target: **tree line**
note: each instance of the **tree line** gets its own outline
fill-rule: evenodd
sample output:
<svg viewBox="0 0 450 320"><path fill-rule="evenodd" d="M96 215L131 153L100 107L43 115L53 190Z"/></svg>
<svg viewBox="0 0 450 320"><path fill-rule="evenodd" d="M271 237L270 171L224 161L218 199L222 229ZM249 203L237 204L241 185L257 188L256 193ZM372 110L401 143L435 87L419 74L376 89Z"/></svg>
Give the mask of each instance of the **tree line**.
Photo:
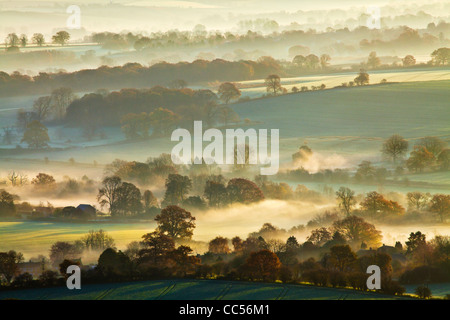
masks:
<svg viewBox="0 0 450 320"><path fill-rule="evenodd" d="M23 260L23 255L14 251L0 252L0 273L3 277L2 289L64 285L64 279L68 277L66 270L69 265L78 265L82 267L82 277L84 283L176 278L215 279L268 282L279 281L286 283L308 283L318 286L340 287L366 291L367 266L378 265L381 271L381 294L403 295L406 291L400 284L416 284L448 281L448 251L450 244L449 237L437 236L429 242L420 231L410 233L405 245L397 241L395 246L380 246L381 233L373 225L358 217L352 216L335 220L331 226L313 229L305 242L300 243L295 236L289 236L284 242L272 236L280 230L269 223L264 224L260 230L243 239L237 236L231 239L219 236L209 241L207 252L195 255L187 240L191 239L195 226L195 218L188 213L168 208L155 218L158 226L155 231L143 235L141 241L131 242L123 252L115 248L114 241L104 230L92 231L74 243L56 242L51 246L49 258L42 256L32 259L42 263L43 271L38 280L27 273L20 273L20 264ZM101 253L94 268L83 268L79 255L86 250L96 250ZM430 298L432 293L419 286L415 292L422 298ZM393 277L398 277L400 282L395 281Z"/></svg>

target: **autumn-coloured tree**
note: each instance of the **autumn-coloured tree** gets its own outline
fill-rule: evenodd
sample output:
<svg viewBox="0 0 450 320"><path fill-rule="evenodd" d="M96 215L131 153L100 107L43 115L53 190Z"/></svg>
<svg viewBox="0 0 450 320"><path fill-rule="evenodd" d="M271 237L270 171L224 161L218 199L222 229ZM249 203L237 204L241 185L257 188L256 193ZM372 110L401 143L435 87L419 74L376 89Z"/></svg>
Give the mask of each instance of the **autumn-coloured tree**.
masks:
<svg viewBox="0 0 450 320"><path fill-rule="evenodd" d="M148 137L150 126L151 124L149 115L144 112L140 114L134 114L132 113L124 115L120 120L121 124L121 130L125 135L127 139L133 139L137 138Z"/></svg>
<svg viewBox="0 0 450 320"><path fill-rule="evenodd" d="M410 158L407 160L406 165L410 171L418 172L422 172L425 168L431 165L434 159L434 155L425 147L423 146L419 146L415 145L413 150L410 154Z"/></svg>
<svg viewBox="0 0 450 320"><path fill-rule="evenodd" d="M315 229L311 231L311 235L307 238L307 241L309 241L313 243L313 244L317 246L321 246L327 242L327 241L331 240L332 236L328 229L324 227L320 227L322 228Z"/></svg>
<svg viewBox="0 0 450 320"><path fill-rule="evenodd" d="M416 145L425 147L429 152L433 154L434 158L437 159L442 151L444 150L446 146L446 142L441 139L437 137L434 137L428 136L419 140Z"/></svg>
<svg viewBox="0 0 450 320"><path fill-rule="evenodd" d="M259 187L253 182L249 180L241 178L232 179L228 182L227 189L228 195L231 202L238 202L247 204L264 200L264 195Z"/></svg>
<svg viewBox="0 0 450 320"><path fill-rule="evenodd" d="M150 113L149 118L153 131L152 136L156 136L155 137L168 135L173 130L180 119L179 115L167 109L162 108L158 108L158 109Z"/></svg>
<svg viewBox="0 0 450 320"><path fill-rule="evenodd" d="M241 95L241 91L237 88L235 84L229 82L225 82L220 85L218 91L220 98L223 101L227 104L232 100L238 99Z"/></svg>
<svg viewBox="0 0 450 320"><path fill-rule="evenodd" d="M201 262L200 258L192 255L193 250L189 246L182 245L177 248L168 252L167 256L168 258L168 267L174 269L174 274L180 276L185 277L189 274L193 274Z"/></svg>
<svg viewBox="0 0 450 320"><path fill-rule="evenodd" d="M246 262L246 266L252 278L256 279L260 279L264 281L275 280L281 267L281 262L276 254L268 250L263 250L252 253Z"/></svg>
<svg viewBox="0 0 450 320"><path fill-rule="evenodd" d="M349 245L337 245L330 248L328 263L334 268L339 271L343 272L352 270L357 259L356 254L354 253Z"/></svg>
<svg viewBox="0 0 450 320"><path fill-rule="evenodd" d="M439 215L441 222L444 222L446 217L450 214L450 195L441 194L438 194L434 195L430 202L430 207L431 211Z"/></svg>
<svg viewBox="0 0 450 320"><path fill-rule="evenodd" d="M223 237L218 236L209 242L209 252L215 254L227 254L231 252L231 251L228 245L228 239Z"/></svg>
<svg viewBox="0 0 450 320"><path fill-rule="evenodd" d="M175 243L173 238L165 234L158 231L154 231L154 232L146 234L142 236L143 240L141 242L144 247L139 253L140 258L140 262L150 261L153 265L163 261L167 253L175 249Z"/></svg>
<svg viewBox="0 0 450 320"><path fill-rule="evenodd" d="M135 181L142 185L146 185L150 182L150 178L154 176L154 175L149 165L145 163L134 161L124 162L115 170L114 174L125 180L131 181Z"/></svg>
<svg viewBox="0 0 450 320"><path fill-rule="evenodd" d="M441 170L445 171L449 170L450 166L450 149L447 148L447 149L442 150L442 151L439 155L437 160L438 164L439 165Z"/></svg>
<svg viewBox="0 0 450 320"><path fill-rule="evenodd" d="M239 253L242 252L243 248L243 240L239 237L235 236L237 237L233 237L231 241L233 246L233 249L235 253Z"/></svg>
<svg viewBox="0 0 450 320"><path fill-rule="evenodd" d="M393 270L391 263L392 259L390 255L382 252L377 251L372 253L364 255L358 258L357 262L359 266L360 271L365 272L370 265L375 265L380 267L382 279L381 281L382 283L390 278L392 274Z"/></svg>
<svg viewBox="0 0 450 320"><path fill-rule="evenodd" d="M192 216L191 213L179 207L174 205L170 205L162 210L161 213L155 219L158 225L157 230L162 233L166 234L174 239L189 239L192 237L195 226L195 217Z"/></svg>
<svg viewBox="0 0 450 320"><path fill-rule="evenodd" d="M158 207L158 201L151 190L145 190L143 194L143 198L144 208L147 212L150 208L154 207Z"/></svg>
<svg viewBox="0 0 450 320"><path fill-rule="evenodd" d="M370 247L379 247L382 237L380 231L376 229L374 225L367 222L362 218L353 215L341 220L335 221L333 224L333 230L339 232L348 242L354 246L359 246L363 241Z"/></svg>
<svg viewBox="0 0 450 320"><path fill-rule="evenodd" d="M379 216L385 214L389 214L400 215L405 212L404 208L394 201L386 199L380 194L374 191L367 194L363 201L360 204L363 210L367 211L369 213L373 216Z"/></svg>

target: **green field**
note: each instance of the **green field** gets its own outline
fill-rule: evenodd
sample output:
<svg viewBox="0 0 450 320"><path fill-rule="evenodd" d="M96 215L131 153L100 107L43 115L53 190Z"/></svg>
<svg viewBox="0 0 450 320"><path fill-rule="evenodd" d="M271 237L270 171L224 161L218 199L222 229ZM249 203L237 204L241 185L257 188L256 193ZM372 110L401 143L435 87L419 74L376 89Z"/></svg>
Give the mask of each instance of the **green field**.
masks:
<svg viewBox="0 0 450 320"><path fill-rule="evenodd" d="M281 166L288 166L292 155L305 141L318 154L325 159L341 159L338 163L325 163L320 168L346 167L354 169L361 160L368 160L383 165L380 152L382 141L394 133L402 134L413 145L417 139L429 135L442 137L445 141L450 141L450 89L450 80L423 82L412 82L298 93L234 104L233 107L242 119L248 118L261 123L251 127L280 129ZM156 156L163 152L169 152L174 145L169 137L128 143L118 143L123 137L120 133L120 129L116 127L116 133L108 133L112 140L114 136L117 142L88 146L74 146L61 151L42 151L10 155L7 150L0 151L0 179L12 170L23 171L31 178L39 172L51 173L59 180L66 174L79 178L85 174L93 179L100 180L103 174L103 165L117 159L144 161L151 156ZM90 229L104 229L112 235L121 250L129 242L138 240L145 233L153 230L154 225L150 223L136 224L71 224L23 222L8 226L0 224L0 250L14 249L22 252L29 258L36 253L47 253L51 244L59 240L71 241L79 238ZM246 237L249 232L257 231L263 223L268 222L283 228L306 223L316 214L318 209L302 204L298 206L273 201L263 203L258 207L232 208L204 214L194 213L198 221L194 239L198 241L209 241L212 233L230 237L237 235ZM412 186L384 186L383 192L396 191L400 192L421 191L436 193L448 193L450 189L450 171L442 172L406 175ZM21 196L21 200L36 203L49 200L54 206L76 205L83 203L96 204L95 194L85 195L70 199L40 199L38 195L29 193ZM400 235L382 226L376 226L382 229L385 243L393 243L407 239L407 235L419 227L404 226ZM421 226L421 230L431 237L435 234L448 234L450 228L444 226ZM358 192L376 191L378 186L348 185ZM323 190L323 184L305 183L308 188L318 191ZM151 189L160 198L164 192L155 187ZM74 157L76 165L69 165L68 159ZM49 164L44 164L44 157L51 159ZM341 184L331 185L336 191ZM94 159L101 165L93 166ZM430 186L425 186L419 182L427 182ZM2 121L14 121L0 117ZM11 107L9 99L6 106Z"/></svg>
<svg viewBox="0 0 450 320"><path fill-rule="evenodd" d="M335 148L329 148L336 151L350 149L364 151L373 148L374 144L380 144L381 140L395 133L400 134L411 140L430 135L438 136L449 139L450 135L449 121L450 117L450 80L443 81L415 82L349 88L300 93L236 104L233 108L241 117L263 122L259 127L279 128L281 138L311 139L314 143L319 142L325 145L335 144ZM345 141L349 146L344 147Z"/></svg>
<svg viewBox="0 0 450 320"><path fill-rule="evenodd" d="M56 288L34 289L4 292L0 291L0 300L10 298L27 300L112 300L301 300L363 300L386 299L408 299L404 297L398 297L367 292L363 292L344 289L339 289L299 285L267 284L230 281L206 280L165 280L163 281L152 281L132 283L124 283L89 285L82 286L81 290L71 291L64 287Z"/></svg>
<svg viewBox="0 0 450 320"><path fill-rule="evenodd" d="M137 223L89 223L83 224L69 223L41 222L26 221L22 222L0 222L0 252L7 251L12 249L23 253L27 259L40 254L48 255L51 246L54 242L61 241L74 241L79 239L90 230L97 230L101 229L105 230L114 238L116 245L119 249L125 249L127 244L133 241L140 241L143 235L154 230L155 226L155 222ZM83 260L84 263L96 263L99 254L96 254L91 262L86 256Z"/></svg>
<svg viewBox="0 0 450 320"><path fill-rule="evenodd" d="M375 84L380 83L384 78L388 82L412 82L423 81L446 80L450 80L450 72L449 68L444 67L440 68L420 68L404 69L382 70L372 70L369 72L370 76L370 83ZM295 85L299 89L303 86L307 86L310 90L312 86L319 86L324 83L328 89L339 86L343 83L347 83L354 80L355 76L355 72L340 72L340 73L305 76L286 78L281 79L282 86L290 92ZM259 80L241 81L239 83L245 86L252 86L249 88L242 89L243 96L258 97L266 93L266 89L264 85L265 79L257 79Z"/></svg>
<svg viewBox="0 0 450 320"><path fill-rule="evenodd" d="M312 149L325 155L336 154L344 159L346 166L352 167L363 160L381 161L380 152L382 141L396 132L409 140L411 145L424 136L437 136L447 141L450 141L450 129L449 125L450 113L449 103L450 99L450 80L423 82L410 82L309 92L285 95L275 98L259 99L233 105L234 110L238 113L242 120L246 118L261 122L250 126L256 128L272 128L280 130L280 143L281 161L288 162L299 146L306 142ZM94 141L87 143L71 143L69 149L51 152L36 152L11 156L6 152L0 152L0 157L14 159L20 158L37 159L41 161L46 156L51 160L66 161L72 157L78 162L91 164L95 160L99 163L108 163L116 158L143 161L150 156L155 156L163 152L169 152L176 143L167 138L119 144L115 143L125 138L118 127L114 130L109 128L107 141ZM70 132L71 141L78 141L81 136L81 132ZM0 170L11 170L11 164L0 164ZM12 114L6 113L9 119L2 117L2 121L13 121ZM448 175L438 178L448 182Z"/></svg>

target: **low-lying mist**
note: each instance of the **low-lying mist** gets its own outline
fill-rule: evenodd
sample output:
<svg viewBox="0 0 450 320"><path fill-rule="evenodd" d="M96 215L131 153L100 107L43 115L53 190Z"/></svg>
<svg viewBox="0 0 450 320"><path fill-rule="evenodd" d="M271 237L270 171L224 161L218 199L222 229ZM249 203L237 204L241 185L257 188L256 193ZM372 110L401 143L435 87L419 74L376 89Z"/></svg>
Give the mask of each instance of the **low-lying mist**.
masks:
<svg viewBox="0 0 450 320"><path fill-rule="evenodd" d="M235 236L246 238L248 234L259 230L264 223L268 222L281 228L288 229L301 224L305 224L319 212L335 204L317 205L308 202L273 200L267 200L251 205L246 205L240 204L221 209L214 209L195 214L197 227L194 233L195 240L202 241L208 241L219 235L225 237L231 238Z"/></svg>

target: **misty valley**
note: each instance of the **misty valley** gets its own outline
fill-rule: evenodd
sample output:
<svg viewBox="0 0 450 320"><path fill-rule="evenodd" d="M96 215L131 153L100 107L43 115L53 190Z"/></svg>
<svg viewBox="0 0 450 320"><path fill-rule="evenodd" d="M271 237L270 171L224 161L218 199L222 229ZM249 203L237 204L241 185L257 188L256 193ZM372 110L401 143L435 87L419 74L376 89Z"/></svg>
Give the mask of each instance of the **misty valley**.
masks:
<svg viewBox="0 0 450 320"><path fill-rule="evenodd" d="M33 3L0 1L0 102L0 299L177 300L430 299L450 299L450 22L450 4L444 1L401 4L379 0L370 7L355 1L308 3L301 1L237 1L234 5L209 1L110 1L72 3L44 1ZM81 270L82 290L67 290L68 267ZM368 267L379 267L381 288L368 288ZM183 313L215 314L212 308L184 305Z"/></svg>

